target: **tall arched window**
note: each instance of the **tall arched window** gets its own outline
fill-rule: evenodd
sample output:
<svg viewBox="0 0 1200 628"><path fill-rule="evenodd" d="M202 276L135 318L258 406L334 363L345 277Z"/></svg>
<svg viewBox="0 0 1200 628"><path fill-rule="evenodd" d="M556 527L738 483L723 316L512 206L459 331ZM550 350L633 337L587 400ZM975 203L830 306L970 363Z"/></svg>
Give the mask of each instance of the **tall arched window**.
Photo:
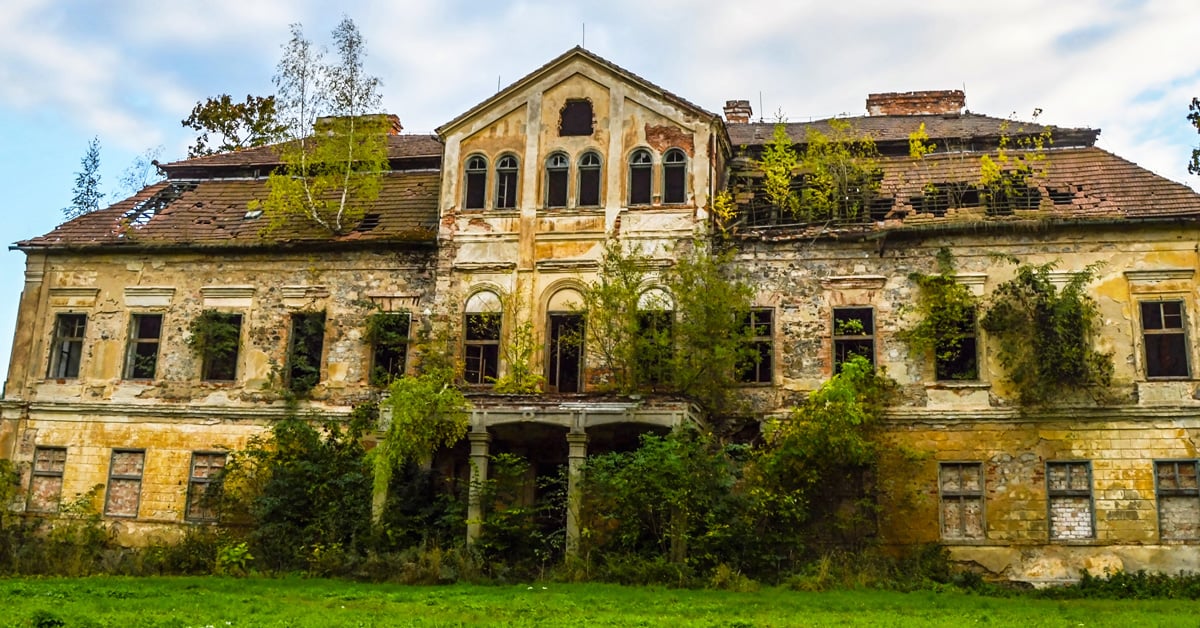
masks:
<svg viewBox="0 0 1200 628"><path fill-rule="evenodd" d="M502 310L499 297L495 293L488 291L475 292L468 300L464 308L464 380L469 384L486 384L498 377L500 336L501 334Z"/></svg>
<svg viewBox="0 0 1200 628"><path fill-rule="evenodd" d="M499 158L496 165L497 187L495 205L496 209L511 209L516 207L516 203L518 176L518 163L515 157L508 155Z"/></svg>
<svg viewBox="0 0 1200 628"><path fill-rule="evenodd" d="M546 164L546 208L559 208L566 207L569 167L569 161L566 155L561 153L555 153L548 158Z"/></svg>
<svg viewBox="0 0 1200 628"><path fill-rule="evenodd" d="M587 152L580 158L579 169L578 205L582 207L594 207L600 205L601 167L601 158L596 152Z"/></svg>
<svg viewBox="0 0 1200 628"><path fill-rule="evenodd" d="M651 203L652 159L650 152L644 149L639 149L630 156L629 165L629 205L647 205Z"/></svg>
<svg viewBox="0 0 1200 628"><path fill-rule="evenodd" d="M683 151L676 149L670 149L663 157L663 202L667 204L677 204L686 202L686 187L687 161Z"/></svg>
<svg viewBox="0 0 1200 628"><path fill-rule="evenodd" d="M467 159L465 171L465 187L464 208L469 209L483 209L485 205L487 170L488 165L486 159L478 154Z"/></svg>

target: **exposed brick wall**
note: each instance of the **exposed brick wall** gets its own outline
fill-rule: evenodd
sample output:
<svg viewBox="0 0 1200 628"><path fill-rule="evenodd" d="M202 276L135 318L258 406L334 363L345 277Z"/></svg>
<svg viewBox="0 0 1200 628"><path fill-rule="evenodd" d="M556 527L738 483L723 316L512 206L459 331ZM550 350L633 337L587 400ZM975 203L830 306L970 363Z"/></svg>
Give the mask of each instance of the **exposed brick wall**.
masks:
<svg viewBox="0 0 1200 628"><path fill-rule="evenodd" d="M882 93L870 94L867 99L867 108L870 115L906 115L959 113L965 106L965 93L960 90L943 90L939 91L923 91Z"/></svg>
<svg viewBox="0 0 1200 628"><path fill-rule="evenodd" d="M1050 499L1049 515L1050 519L1050 538L1057 540L1077 540L1094 538L1094 531L1092 525L1092 509L1091 499L1086 497L1055 497Z"/></svg>

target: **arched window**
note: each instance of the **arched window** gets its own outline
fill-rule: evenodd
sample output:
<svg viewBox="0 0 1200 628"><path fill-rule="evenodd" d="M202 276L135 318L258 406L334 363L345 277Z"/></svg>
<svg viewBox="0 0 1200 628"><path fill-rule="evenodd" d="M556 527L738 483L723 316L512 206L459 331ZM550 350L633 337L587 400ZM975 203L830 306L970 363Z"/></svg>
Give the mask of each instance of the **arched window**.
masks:
<svg viewBox="0 0 1200 628"><path fill-rule="evenodd" d="M548 332L547 337L546 384L548 392L581 392L583 385L585 319L580 309L584 300L580 292L572 288L565 288L554 293L547 305L547 316Z"/></svg>
<svg viewBox="0 0 1200 628"><path fill-rule="evenodd" d="M673 300L667 292L658 288L651 288L640 295L638 302L637 355L636 367L639 381L643 384L658 385L669 383L672 374L670 362L674 354L673 314L674 306Z"/></svg>
<svg viewBox="0 0 1200 628"><path fill-rule="evenodd" d="M495 205L496 209L511 209L516 207L516 203L518 176L518 163L516 158L507 154L499 159L496 166L497 182L497 187Z"/></svg>
<svg viewBox="0 0 1200 628"><path fill-rule="evenodd" d="M464 311L464 379L466 383L480 385L489 383L498 377L500 334L501 336L502 311L499 297L494 292L482 291L474 294L468 299Z"/></svg>
<svg viewBox="0 0 1200 628"><path fill-rule="evenodd" d="M485 205L487 170L488 165L486 159L478 154L468 158L465 170L465 188L464 209L483 209Z"/></svg>
<svg viewBox="0 0 1200 628"><path fill-rule="evenodd" d="M680 149L671 149L663 157L663 202L667 204L677 204L686 202L686 180L687 166L686 157Z"/></svg>
<svg viewBox="0 0 1200 628"><path fill-rule="evenodd" d="M559 208L566 207L569 167L569 161L566 155L561 153L555 153L548 158L546 164L546 208Z"/></svg>
<svg viewBox="0 0 1200 628"><path fill-rule="evenodd" d="M601 158L596 152L587 152L580 158L579 169L578 205L582 207L594 207L600 205L601 167Z"/></svg>
<svg viewBox="0 0 1200 628"><path fill-rule="evenodd" d="M629 163L629 205L647 205L651 203L652 159L650 152L644 149L639 149L631 155Z"/></svg>

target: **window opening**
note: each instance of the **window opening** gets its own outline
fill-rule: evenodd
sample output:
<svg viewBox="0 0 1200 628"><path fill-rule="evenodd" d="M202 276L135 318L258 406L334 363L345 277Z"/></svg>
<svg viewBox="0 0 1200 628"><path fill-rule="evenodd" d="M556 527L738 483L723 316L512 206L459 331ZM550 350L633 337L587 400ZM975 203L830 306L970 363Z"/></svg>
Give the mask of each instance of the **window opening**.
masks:
<svg viewBox="0 0 1200 628"><path fill-rule="evenodd" d="M56 316L54 335L51 346L50 360L47 373L47 378L62 379L76 378L79 376L82 351L86 328L87 315L63 313Z"/></svg>
<svg viewBox="0 0 1200 628"><path fill-rule="evenodd" d="M1155 463L1155 473L1158 502L1160 538L1164 540L1200 540L1200 483L1198 483L1198 464L1196 460L1183 461L1159 461Z"/></svg>
<svg viewBox="0 0 1200 628"><path fill-rule="evenodd" d="M941 499L942 538L950 540L976 540L985 538L983 464L978 462L969 463L943 463L939 465L939 487Z"/></svg>
<svg viewBox="0 0 1200 628"><path fill-rule="evenodd" d="M1049 514L1049 535L1051 540L1069 540L1094 538L1094 522L1091 483L1091 468L1089 462L1047 462L1046 474Z"/></svg>
<svg viewBox="0 0 1200 628"><path fill-rule="evenodd" d="M744 383L771 383L773 379L773 309L753 309L744 316L742 325L746 335L747 349L738 368L739 380Z"/></svg>
<svg viewBox="0 0 1200 628"><path fill-rule="evenodd" d="M1184 324L1184 307L1182 301L1154 301L1140 303L1142 326L1146 360L1146 374L1148 378L1171 377L1189 377L1188 348Z"/></svg>
<svg viewBox="0 0 1200 628"><path fill-rule="evenodd" d="M834 334L833 338L834 358L834 373L840 372L843 364L855 355L863 357L871 364L875 365L874 310L870 307L834 308Z"/></svg>
<svg viewBox="0 0 1200 628"><path fill-rule="evenodd" d="M518 177L518 164L516 158L510 155L499 158L496 166L497 178L496 209L511 209L516 207L516 200Z"/></svg>
<svg viewBox="0 0 1200 628"><path fill-rule="evenodd" d="M672 374L670 363L674 353L673 322L673 302L668 294L660 289L652 289L643 293L639 299L638 326L637 331L638 381L652 386L669 383Z"/></svg>
<svg viewBox="0 0 1200 628"><path fill-rule="evenodd" d="M30 488L27 503L27 510L34 512L58 512L60 503L67 452L66 447L38 447L35 449Z"/></svg>
<svg viewBox="0 0 1200 628"><path fill-rule="evenodd" d="M579 167L579 177L578 206L591 207L600 206L601 162L599 155L593 152L588 152L581 157Z"/></svg>
<svg viewBox="0 0 1200 628"><path fill-rule="evenodd" d="M124 378L129 379L153 379L156 374L156 366L162 328L162 314L134 314L131 318L131 328L127 350L125 371Z"/></svg>
<svg viewBox="0 0 1200 628"><path fill-rule="evenodd" d="M630 187L629 200L629 205L649 205L651 201L652 177L652 158L649 151L641 149L634 152L630 158L630 178L629 183Z"/></svg>
<svg viewBox="0 0 1200 628"><path fill-rule="evenodd" d="M941 346L935 347L935 378L944 381L950 380L959 381L975 380L979 378L976 321L976 313L970 310L963 319L949 322L959 327L953 334L949 334L954 340L943 342Z"/></svg>
<svg viewBox="0 0 1200 628"><path fill-rule="evenodd" d="M686 157L680 149L671 149L663 157L663 202L667 204L679 204L686 202L686 180L687 168Z"/></svg>
<svg viewBox="0 0 1200 628"><path fill-rule="evenodd" d="M217 498L215 491L214 480L224 468L227 458L227 454L223 452L193 452L185 518L190 521L214 521L218 519L216 506Z"/></svg>
<svg viewBox="0 0 1200 628"><path fill-rule="evenodd" d="M300 394L308 393L320 380L320 376L326 315L323 311L294 313L291 317L291 328L287 367L288 386L291 391Z"/></svg>
<svg viewBox="0 0 1200 628"><path fill-rule="evenodd" d="M501 314L497 312L486 312L482 313L466 313L465 318L465 357L464 378L467 384L482 385L495 380L498 376L499 354L499 345L501 326Z"/></svg>
<svg viewBox="0 0 1200 628"><path fill-rule="evenodd" d="M372 346L372 359L370 377L371 386L386 387L393 379L405 375L411 323L411 315L406 312L381 312L373 315L368 323L368 333Z"/></svg>
<svg viewBox="0 0 1200 628"><path fill-rule="evenodd" d="M137 517L145 456L145 450L113 450L110 463L110 471L105 504L105 514L110 516L129 517Z"/></svg>
<svg viewBox="0 0 1200 628"><path fill-rule="evenodd" d="M572 393L581 391L583 357L584 319L582 314L568 313L549 313L550 336L547 381L548 389L552 392Z"/></svg>
<svg viewBox="0 0 1200 628"><path fill-rule="evenodd" d="M565 207L567 203L567 188L569 168L569 161L565 155L558 153L548 157L546 168L547 189L546 194L546 206L550 208L558 208Z"/></svg>
<svg viewBox="0 0 1200 628"><path fill-rule="evenodd" d="M592 102L585 99L571 99L566 101L560 113L559 136L592 136L594 123L593 118Z"/></svg>
<svg viewBox="0 0 1200 628"><path fill-rule="evenodd" d="M202 315L206 320L206 335L202 358L202 380L232 380L236 379L242 320L241 314L207 310Z"/></svg>
<svg viewBox="0 0 1200 628"><path fill-rule="evenodd" d="M465 171L465 191L464 208L469 209L483 209L485 205L487 170L487 161L483 156L475 155L467 160Z"/></svg>

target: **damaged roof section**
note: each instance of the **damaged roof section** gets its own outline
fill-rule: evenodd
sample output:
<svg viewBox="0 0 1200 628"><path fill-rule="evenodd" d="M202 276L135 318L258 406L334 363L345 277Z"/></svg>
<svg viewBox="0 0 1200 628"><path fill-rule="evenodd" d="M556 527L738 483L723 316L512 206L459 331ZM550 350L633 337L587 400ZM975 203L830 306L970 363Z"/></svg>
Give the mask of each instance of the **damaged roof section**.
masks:
<svg viewBox="0 0 1200 628"><path fill-rule="evenodd" d="M170 178L247 177L265 177L282 164L279 152L280 144L221 153L168 163L160 166ZM388 159L394 169L439 168L444 145L433 135L388 135Z"/></svg>

